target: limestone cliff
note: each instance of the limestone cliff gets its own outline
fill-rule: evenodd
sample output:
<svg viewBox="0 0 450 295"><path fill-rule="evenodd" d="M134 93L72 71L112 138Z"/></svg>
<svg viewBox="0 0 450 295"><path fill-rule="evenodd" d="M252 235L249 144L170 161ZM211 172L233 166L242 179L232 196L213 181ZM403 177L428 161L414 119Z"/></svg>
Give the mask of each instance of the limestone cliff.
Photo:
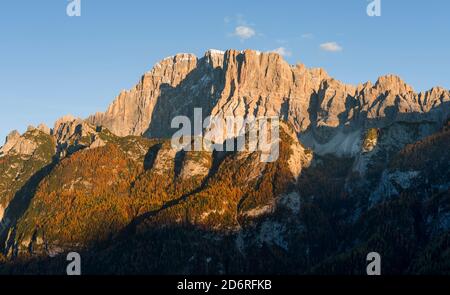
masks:
<svg viewBox="0 0 450 295"><path fill-rule="evenodd" d="M222 116L278 116L291 124L299 136L310 146L328 143L342 132L347 135L354 131L385 127L398 122L420 123L422 122L435 123L437 129L449 115L450 92L446 89L437 87L425 92L417 93L397 76L391 75L382 76L373 84L369 82L355 86L345 84L332 78L322 69L308 69L303 64L290 65L280 55L249 50L242 51L232 50L225 51L210 50L200 59L191 54L179 54L173 57L167 58L155 65L153 69L142 77L140 82L131 90L122 92L114 101L105 113L98 113L86 119L90 124L105 126L118 135L144 135L148 137L169 137L175 131L170 128L171 120L178 115L193 116L193 108L200 107L203 111L203 118L209 115Z"/></svg>

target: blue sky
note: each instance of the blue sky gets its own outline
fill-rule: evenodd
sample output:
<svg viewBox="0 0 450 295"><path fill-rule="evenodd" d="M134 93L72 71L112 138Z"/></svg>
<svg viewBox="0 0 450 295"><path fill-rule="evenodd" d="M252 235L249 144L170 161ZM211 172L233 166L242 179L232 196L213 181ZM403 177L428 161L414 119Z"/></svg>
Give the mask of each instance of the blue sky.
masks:
<svg viewBox="0 0 450 295"><path fill-rule="evenodd" d="M388 73L398 74L418 91L426 90L437 84L450 89L450 0L417 1L413 0L381 0L382 8L380 17L367 17L366 10L369 0L345 0L239 1L215 1L197 0L193 1L107 0L81 0L81 17L68 17L66 13L67 0L0 0L0 146L4 137L12 129L25 130L28 125L44 122L51 126L58 117L69 113L82 117L98 111L103 111L121 90L130 88L160 59L179 52L190 52L201 56L208 49L248 48L266 51L278 49L291 64L301 62L310 67L324 67L333 77L348 83L366 82Z"/></svg>

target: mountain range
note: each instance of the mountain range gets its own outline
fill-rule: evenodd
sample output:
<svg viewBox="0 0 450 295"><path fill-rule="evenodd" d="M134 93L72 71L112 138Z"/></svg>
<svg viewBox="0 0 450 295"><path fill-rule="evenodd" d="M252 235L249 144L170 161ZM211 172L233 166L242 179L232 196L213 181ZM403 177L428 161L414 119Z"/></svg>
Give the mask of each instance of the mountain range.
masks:
<svg viewBox="0 0 450 295"><path fill-rule="evenodd" d="M347 85L331 77L322 69L310 69L301 64L290 65L279 54L247 50L208 50L202 58L189 54L178 54L160 61L130 90L121 92L105 112L94 114L85 119L65 115L50 128L44 125L30 126L24 134L12 131L0 151L0 273L37 273L60 274L65 272L65 254L72 251L80 252L85 273L103 274L365 274L367 253L379 252L383 259L383 274L450 274L450 91L439 86L420 94L396 75L381 76L374 84ZM259 151L180 151L172 148L170 139L176 130L170 127L174 116L187 116L193 120L195 108L201 108L204 116L226 117L275 116L280 118L280 157L273 163L260 162Z"/></svg>

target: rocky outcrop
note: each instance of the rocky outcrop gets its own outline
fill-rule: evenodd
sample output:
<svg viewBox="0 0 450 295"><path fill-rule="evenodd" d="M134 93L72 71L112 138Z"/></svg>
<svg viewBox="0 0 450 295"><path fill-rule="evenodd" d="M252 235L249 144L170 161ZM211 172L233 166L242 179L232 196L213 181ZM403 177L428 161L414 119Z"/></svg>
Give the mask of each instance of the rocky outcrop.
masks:
<svg viewBox="0 0 450 295"><path fill-rule="evenodd" d="M181 169L180 174L181 179L186 180L197 177L202 178L206 177L210 171L212 164L212 152L200 152L188 151L184 156Z"/></svg>
<svg viewBox="0 0 450 295"><path fill-rule="evenodd" d="M57 154L60 159L71 153L82 148L90 147L96 139L96 128L87 123L83 120L75 117L71 115L68 115L61 118L56 121L53 129L52 134L55 139L57 148ZM101 143L97 140L94 146L101 146Z"/></svg>
<svg viewBox="0 0 450 295"><path fill-rule="evenodd" d="M90 145L89 148L92 149L102 147L106 145L106 142L103 140L97 135L95 135L93 141Z"/></svg>
<svg viewBox="0 0 450 295"><path fill-rule="evenodd" d="M13 149L20 139L21 135L20 134L17 130L15 130L11 132L10 133L6 138L4 146L0 148L0 156L3 155L7 154L11 149Z"/></svg>
<svg viewBox="0 0 450 295"><path fill-rule="evenodd" d="M164 143L158 151L155 160L153 167L153 171L157 174L161 175L168 174L170 175L174 173L175 169L175 158L177 154L177 150L171 147L169 143Z"/></svg>
<svg viewBox="0 0 450 295"><path fill-rule="evenodd" d="M280 126L282 129L282 131L286 133L289 139L290 147L290 156L287 162L290 170L294 178L296 179L300 176L301 172L304 168L308 168L310 166L313 159L313 154L300 144L296 135L295 131L290 128L287 124L281 122Z"/></svg>
<svg viewBox="0 0 450 295"><path fill-rule="evenodd" d="M57 120L55 123L53 131L53 135L56 139L58 143L62 143L66 142L71 139L74 135L78 135L80 137L88 136L95 133L95 128L84 122L82 119L76 118L71 115L67 115Z"/></svg>
<svg viewBox="0 0 450 295"><path fill-rule="evenodd" d="M28 156L32 155L38 146L38 145L33 139L26 136L21 136L17 131L13 131L7 136L5 145L0 149L0 156L10 154L15 154L24 156ZM28 132L32 132L32 129L28 128Z"/></svg>
<svg viewBox="0 0 450 295"><path fill-rule="evenodd" d="M38 127L28 126L27 130L22 136L17 130L13 130L6 138L5 143L0 149L0 157L10 154L25 156L31 156L40 144L38 139L34 136L39 136L40 132L46 135L51 135L51 129L44 124L40 124Z"/></svg>
<svg viewBox="0 0 450 295"><path fill-rule="evenodd" d="M46 125L45 124L41 124L35 129L37 129L42 132L48 135L51 135L52 130Z"/></svg>

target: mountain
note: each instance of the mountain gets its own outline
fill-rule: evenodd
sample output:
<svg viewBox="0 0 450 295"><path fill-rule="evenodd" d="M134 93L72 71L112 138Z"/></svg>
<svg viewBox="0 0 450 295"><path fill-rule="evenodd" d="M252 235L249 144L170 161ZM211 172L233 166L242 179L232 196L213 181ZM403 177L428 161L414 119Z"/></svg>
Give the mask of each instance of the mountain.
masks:
<svg viewBox="0 0 450 295"><path fill-rule="evenodd" d="M415 93L413 89L398 77L391 75L380 77L374 85L369 82L357 86L347 85L332 78L322 69L307 69L302 63L292 67L277 53L263 53L251 50L240 51L230 50L224 52L210 50L200 59L191 54L181 54L167 58L155 65L153 69L142 77L140 82L131 90L122 92L114 101L105 113L98 113L88 118L88 123L104 126L119 136L134 135L145 135L151 137L169 137L174 131L169 128L172 118L178 115L192 116L193 108L202 107L204 116L244 116L248 115L261 116L279 116L291 124L296 132L305 136L311 133L313 138L307 138L313 144L323 144L332 139L335 135L343 133L345 138L353 132L373 127L380 128L399 122L426 123L435 124L434 132L449 115L450 94L448 90L438 87L423 93Z"/></svg>
<svg viewBox="0 0 450 295"><path fill-rule="evenodd" d="M241 273L308 274L365 274L367 253L375 251L383 256L383 272L391 274L415 273L440 274L449 272L450 202L450 160L449 147L450 91L439 86L419 94L395 75L381 76L375 84L347 85L332 78L323 69L309 69L302 65L289 65L280 55L249 50L209 50L201 59L189 54L179 54L157 63L131 90L121 92L105 112L95 114L86 119L64 116L51 129L45 126L31 127L22 135L15 131L10 134L0 152L0 273L65 273L65 253L73 250L82 253L84 273L143 274L206 274ZM172 119L180 114L193 119L195 108L201 108L204 116L228 117L275 116L280 118L279 158L274 162L261 162L261 151L180 151L171 146L170 138L177 129L170 128Z"/></svg>

